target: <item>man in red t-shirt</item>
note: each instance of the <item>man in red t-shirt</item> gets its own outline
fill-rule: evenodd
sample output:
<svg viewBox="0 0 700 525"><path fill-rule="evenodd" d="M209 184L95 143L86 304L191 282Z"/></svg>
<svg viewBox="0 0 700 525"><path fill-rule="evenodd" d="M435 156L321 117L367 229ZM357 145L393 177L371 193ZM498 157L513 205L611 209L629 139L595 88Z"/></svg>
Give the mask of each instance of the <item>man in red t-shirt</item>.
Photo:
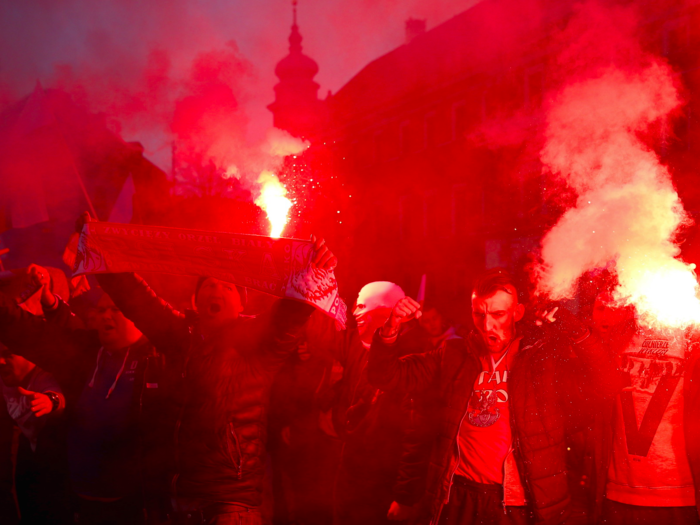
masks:
<svg viewBox="0 0 700 525"><path fill-rule="evenodd" d="M597 345L588 346L588 330L564 312L545 330L524 334L515 327L525 312L509 272L495 268L476 278L472 295L472 313L475 331L466 338L447 341L443 348L401 358L399 326L420 314L420 305L411 298L400 299L383 328L376 334L371 347L368 369L370 382L387 391L398 389L414 391L436 388L440 402L438 434L431 456L424 508L431 523L464 525L473 523L518 524L530 521L551 524L563 523L569 513L570 496L567 483L566 438L568 420L575 408L574 395L583 372L599 359ZM587 359L576 359L571 352L571 346Z"/></svg>

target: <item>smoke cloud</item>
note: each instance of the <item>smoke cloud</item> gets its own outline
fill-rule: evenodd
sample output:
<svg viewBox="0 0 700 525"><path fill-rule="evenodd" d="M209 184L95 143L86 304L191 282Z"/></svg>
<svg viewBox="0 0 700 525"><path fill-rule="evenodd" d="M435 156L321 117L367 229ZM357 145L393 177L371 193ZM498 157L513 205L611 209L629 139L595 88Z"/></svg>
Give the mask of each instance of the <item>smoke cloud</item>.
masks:
<svg viewBox="0 0 700 525"><path fill-rule="evenodd" d="M598 19L611 34L609 40L598 41L613 47L604 49L586 32L564 52L567 63L581 63L582 55L597 57L595 62L584 61L588 69L578 72L577 79L566 84L550 101L541 161L554 175L562 178L575 193L576 202L547 234L542 243L543 270L539 289L555 298L572 297L578 278L586 271L608 265L614 268L619 284L614 296L621 304L634 304L642 322L682 327L700 320L700 305L693 268L677 258L680 251L674 239L680 228L690 224L669 173L651 146L660 140L669 120L682 106L671 68L659 58L643 53L633 34L633 14L618 11L612 13L593 3L571 23L580 28L581 17ZM610 26L625 13L619 26Z"/></svg>

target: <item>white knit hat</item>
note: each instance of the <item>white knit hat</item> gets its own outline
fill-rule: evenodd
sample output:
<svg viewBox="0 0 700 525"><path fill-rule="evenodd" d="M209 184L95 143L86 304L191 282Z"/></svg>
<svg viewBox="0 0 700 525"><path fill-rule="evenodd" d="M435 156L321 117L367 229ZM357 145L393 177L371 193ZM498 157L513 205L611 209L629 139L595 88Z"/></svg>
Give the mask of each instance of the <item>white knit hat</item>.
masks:
<svg viewBox="0 0 700 525"><path fill-rule="evenodd" d="M381 281L366 284L360 291L357 300L357 305L365 305L364 311L371 311L381 307L393 308L398 301L406 296L401 287L391 282Z"/></svg>

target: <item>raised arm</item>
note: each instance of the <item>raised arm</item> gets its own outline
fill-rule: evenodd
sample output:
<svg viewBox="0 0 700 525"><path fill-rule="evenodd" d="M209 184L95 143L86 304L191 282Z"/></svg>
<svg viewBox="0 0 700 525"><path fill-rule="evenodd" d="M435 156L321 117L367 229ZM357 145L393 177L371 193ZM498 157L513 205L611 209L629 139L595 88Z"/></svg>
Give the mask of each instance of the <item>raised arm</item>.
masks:
<svg viewBox="0 0 700 525"><path fill-rule="evenodd" d="M100 274L96 276L99 284L125 316L132 321L139 330L162 352L166 354L174 350L181 351L189 340L187 323L184 316L178 312L165 301L157 296L141 276L133 273L117 273L115 274Z"/></svg>
<svg viewBox="0 0 700 525"><path fill-rule="evenodd" d="M90 358L89 354L91 349L99 348L96 335L93 331L71 329L68 323L54 323L39 316L34 315L17 306L14 300L4 294L0 294L0 341L8 347L14 353L22 356L51 373L57 373L62 376L71 375L71 371L84 366L84 362Z"/></svg>
<svg viewBox="0 0 700 525"><path fill-rule="evenodd" d="M315 309L312 305L298 301L289 299L283 299L276 302L272 310L269 330L262 340L262 350L270 357L283 359L289 356L298 346L302 339L305 332L305 326ZM312 237L314 244L314 252L311 259L311 268L326 271L332 271L337 265L337 259L325 244L325 240Z"/></svg>
<svg viewBox="0 0 700 525"><path fill-rule="evenodd" d="M188 327L184 316L178 312L165 301L158 297L141 276L134 273L115 273L113 274L97 274L96 277L99 284L125 316L163 353L171 352L176 349L180 352L188 340ZM85 211L76 221L76 232L81 233L85 224L96 220Z"/></svg>
<svg viewBox="0 0 700 525"><path fill-rule="evenodd" d="M424 390L436 379L440 371L443 349L419 354L415 354L399 357L401 353L399 332L402 324L421 316L420 304L409 297L405 297L398 301L385 325L374 336L370 350L368 366L368 375L370 383L384 391L401 390L407 391Z"/></svg>

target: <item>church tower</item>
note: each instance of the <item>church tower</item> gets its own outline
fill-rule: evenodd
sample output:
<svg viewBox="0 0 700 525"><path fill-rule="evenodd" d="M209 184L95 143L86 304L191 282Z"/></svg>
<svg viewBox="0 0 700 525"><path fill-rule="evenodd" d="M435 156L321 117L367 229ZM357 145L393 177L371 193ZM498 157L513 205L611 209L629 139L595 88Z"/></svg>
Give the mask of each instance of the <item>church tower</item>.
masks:
<svg viewBox="0 0 700 525"><path fill-rule="evenodd" d="M267 107L273 114L273 123L275 127L285 130L297 137L307 138L313 135L319 130L322 123L323 105L318 96L319 85L313 80L319 69L315 61L302 53L302 38L297 25L297 0L293 0L293 22L289 39L289 54L278 63L275 69L275 74L279 78L279 82L274 88L277 99Z"/></svg>

